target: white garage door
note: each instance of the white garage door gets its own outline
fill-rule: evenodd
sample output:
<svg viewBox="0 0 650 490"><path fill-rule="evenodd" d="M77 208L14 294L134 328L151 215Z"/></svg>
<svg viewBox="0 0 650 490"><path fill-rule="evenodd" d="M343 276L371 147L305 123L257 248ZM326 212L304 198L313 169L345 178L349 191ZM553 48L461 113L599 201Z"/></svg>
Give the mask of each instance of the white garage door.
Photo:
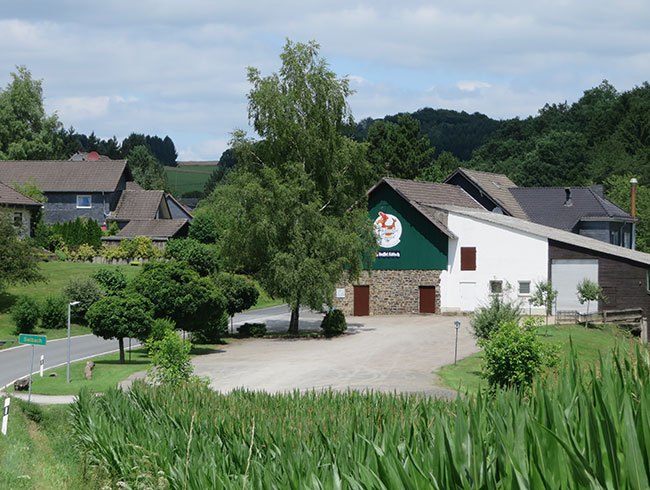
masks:
<svg viewBox="0 0 650 490"><path fill-rule="evenodd" d="M551 279L553 287L558 291L557 304L557 310L562 311L572 311L587 312L587 303L581 305L577 298L576 289L579 282L586 278L598 283L598 260L567 260L553 259L551 267ZM598 301L591 301L589 304L589 312L594 312L598 311Z"/></svg>

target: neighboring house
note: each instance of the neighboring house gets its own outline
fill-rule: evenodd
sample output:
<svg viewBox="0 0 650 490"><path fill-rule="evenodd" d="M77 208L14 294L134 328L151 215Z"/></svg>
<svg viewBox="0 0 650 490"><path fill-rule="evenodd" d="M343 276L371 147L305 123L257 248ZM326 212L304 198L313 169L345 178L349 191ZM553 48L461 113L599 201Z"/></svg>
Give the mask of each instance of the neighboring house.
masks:
<svg viewBox="0 0 650 490"><path fill-rule="evenodd" d="M105 155L101 155L95 151L89 152L77 152L68 160L73 161L112 161L112 159Z"/></svg>
<svg viewBox="0 0 650 490"><path fill-rule="evenodd" d="M117 207L122 191L126 189L129 182L134 180L125 160L87 162L83 161L0 161L0 181L7 183L16 183L22 185L31 181L40 188L47 199L44 208L44 222L49 223L72 221L78 217L96 219L100 225L105 225L107 217Z"/></svg>
<svg viewBox="0 0 650 490"><path fill-rule="evenodd" d="M0 181L0 213L9 213L9 218L13 220L14 225L18 231L18 235L22 238L28 237L32 235L31 224L32 218L42 207L41 203L21 193Z"/></svg>
<svg viewBox="0 0 650 490"><path fill-rule="evenodd" d="M609 301L590 305L589 311L642 308L646 317L650 312L650 294L649 285L650 255L599 241L592 238L514 217L487 211L459 187L385 178L368 192L369 217L374 221L380 247L371 271L364 271L354 284L346 283L337 288L335 306L347 314L364 315L371 314L469 312L488 302L491 294L503 294L520 300L526 312L542 313L544 309L532 307L528 301L537 281L550 279L558 292L557 309L585 311L588 306L577 303L576 284L584 278L592 279L602 287Z"/></svg>
<svg viewBox="0 0 650 490"><path fill-rule="evenodd" d="M518 187L505 175L458 168L444 182L460 186L487 210L493 212L523 219L586 236L608 243L634 249L636 219L605 198L603 194L603 187L599 185L588 187Z"/></svg>
<svg viewBox="0 0 650 490"><path fill-rule="evenodd" d="M108 245L118 245L122 239L138 236L146 236L151 238L155 245L162 246L170 238L186 237L193 216L171 195L161 190L144 190L135 182L127 184L127 189L122 192L121 197L115 209L108 218L108 222L116 222L120 231L116 236L101 238Z"/></svg>

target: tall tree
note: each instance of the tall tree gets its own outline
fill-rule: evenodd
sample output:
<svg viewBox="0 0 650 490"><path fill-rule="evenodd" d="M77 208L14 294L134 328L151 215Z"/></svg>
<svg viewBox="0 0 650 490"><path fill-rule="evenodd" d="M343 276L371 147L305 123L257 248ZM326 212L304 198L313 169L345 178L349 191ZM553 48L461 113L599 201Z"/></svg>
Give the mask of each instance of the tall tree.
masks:
<svg viewBox="0 0 650 490"><path fill-rule="evenodd" d="M319 46L314 42L305 44L288 41L281 56L282 64L279 72L263 78L256 68L249 68L248 79L253 86L249 94L249 117L256 131L263 139L257 142L247 139L242 132L235 134L233 149L238 159L237 169L226 178L227 184L216 188L210 200L223 226L222 254L232 269L254 273L268 292L287 301L291 309L290 332L298 331L300 305L320 309L324 303L331 304L334 287L346 268L354 279L362 269L362 260L375 245L371 224L362 198L369 183L370 168L365 159L363 147L342 135L343 124L352 120L346 100L350 92L347 79L338 77L318 55ZM351 210L356 201L360 205Z"/></svg>
<svg viewBox="0 0 650 490"><path fill-rule="evenodd" d="M16 72L11 74L12 80L4 91L0 91L0 159L53 159L62 158L63 142L60 133L63 127L55 113L49 117L44 111L43 100L42 81L33 79L29 70L24 66L18 66Z"/></svg>
<svg viewBox="0 0 650 490"><path fill-rule="evenodd" d="M151 190L154 189L167 189L167 179L166 174L162 166L149 151L146 146L136 146L128 155L127 160L133 174L134 179L145 189Z"/></svg>
<svg viewBox="0 0 650 490"><path fill-rule="evenodd" d="M13 213L8 209L0 208L0 293L9 285L20 283L31 283L45 280L39 270L39 263L27 241L18 239L17 230L13 223Z"/></svg>
<svg viewBox="0 0 650 490"><path fill-rule="evenodd" d="M400 114L396 123L381 121L370 127L367 140L369 145L368 158L373 166L377 177L388 174L399 178L414 179L423 170L432 164L435 149L430 147L429 141L425 138L420 136L420 123L408 114Z"/></svg>

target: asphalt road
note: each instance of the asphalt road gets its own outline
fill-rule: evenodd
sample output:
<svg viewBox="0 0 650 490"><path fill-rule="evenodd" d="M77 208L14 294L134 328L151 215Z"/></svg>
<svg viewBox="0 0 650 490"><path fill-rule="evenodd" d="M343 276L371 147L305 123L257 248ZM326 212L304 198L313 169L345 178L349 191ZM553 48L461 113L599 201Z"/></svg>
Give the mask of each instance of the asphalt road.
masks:
<svg viewBox="0 0 650 490"><path fill-rule="evenodd" d="M29 375L32 350L32 345L22 345L0 351L0 388L18 379ZM71 338L71 361L73 362L117 351L118 347L118 340L105 340L90 334ZM34 346L34 373L39 370L40 355L44 355L44 369L52 368L67 363L67 338L48 341L45 346ZM129 340L125 338L125 346L128 350ZM138 341L134 339L132 345L139 345Z"/></svg>
<svg viewBox="0 0 650 490"><path fill-rule="evenodd" d="M23 345L0 351L0 388L12 383L17 379L29 376L32 346ZM118 340L105 340L90 334L71 338L71 362L77 361L110 353L118 350ZM234 316L234 330L245 322L265 322L270 330L287 330L289 320L289 310L286 305L278 306L249 311ZM46 346L34 346L34 361L33 372L38 372L40 356L45 355L44 369L49 369L65 364L67 360L67 338L48 341ZM318 328L323 314L313 313L305 309L301 314L301 328ZM132 342L133 347L140 344L134 338ZM125 346L128 350L129 340L125 338Z"/></svg>

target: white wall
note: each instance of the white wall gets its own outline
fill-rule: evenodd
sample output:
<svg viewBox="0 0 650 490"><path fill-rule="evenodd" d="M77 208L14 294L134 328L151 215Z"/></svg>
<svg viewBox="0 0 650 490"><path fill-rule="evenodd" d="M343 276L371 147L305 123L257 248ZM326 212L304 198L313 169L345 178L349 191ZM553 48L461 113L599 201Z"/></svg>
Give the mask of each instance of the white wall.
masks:
<svg viewBox="0 0 650 490"><path fill-rule="evenodd" d="M491 280L502 280L505 289L508 283L512 288L509 294L510 298L522 300L522 310L529 312L528 296L518 295L519 281L531 281L530 288L532 293L536 281L546 280L548 272L548 243L546 239L450 212L448 216L448 227L459 239L449 239L449 262L447 270L441 273L441 312L462 311L472 311L489 300L489 284ZM476 247L476 271L460 271L460 247ZM533 307L529 310L534 314L544 314L544 307Z"/></svg>

